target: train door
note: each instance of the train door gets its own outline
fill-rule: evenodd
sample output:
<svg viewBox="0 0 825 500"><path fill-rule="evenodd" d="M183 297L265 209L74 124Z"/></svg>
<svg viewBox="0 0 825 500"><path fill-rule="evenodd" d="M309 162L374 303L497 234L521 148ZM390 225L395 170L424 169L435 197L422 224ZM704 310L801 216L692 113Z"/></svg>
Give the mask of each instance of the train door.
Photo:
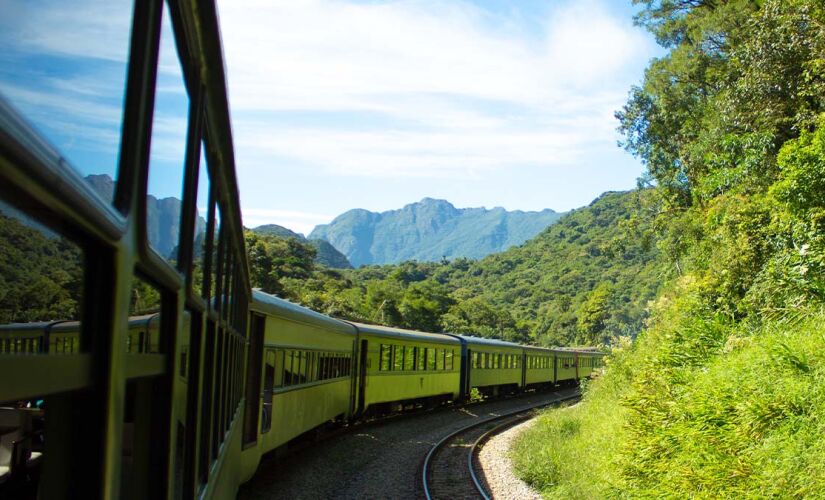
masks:
<svg viewBox="0 0 825 500"><path fill-rule="evenodd" d="M261 434L267 433L271 429L273 414L273 395L275 380L275 352L272 350L267 350L264 371L263 411L262 413Z"/></svg>
<svg viewBox="0 0 825 500"><path fill-rule="evenodd" d="M469 362L468 351L466 347L466 343L462 341L460 353L461 353L460 359L459 376L460 376L459 395L460 400L465 400L469 398L469 391L467 387L468 381L468 366Z"/></svg>
<svg viewBox="0 0 825 500"><path fill-rule="evenodd" d="M559 360L558 356L555 352L553 355L553 382L555 385L558 381L558 360Z"/></svg>
<svg viewBox="0 0 825 500"><path fill-rule="evenodd" d="M361 341L359 357L358 390L358 407L357 414L359 415L363 414L365 407L365 401L366 381L368 366L368 341L365 339Z"/></svg>
<svg viewBox="0 0 825 500"><path fill-rule="evenodd" d="M469 399L471 395L471 380L474 352L468 348L466 351L466 357L463 368L464 371L463 376L463 380L462 384L464 392L465 397Z"/></svg>
<svg viewBox="0 0 825 500"><path fill-rule="evenodd" d="M243 444L245 448L256 443L260 409L261 395L261 371L263 359L263 347L266 317L253 313L250 316L250 329L246 381L246 407L244 416Z"/></svg>
<svg viewBox="0 0 825 500"><path fill-rule="evenodd" d="M575 375L577 382L579 379L579 356L577 352L574 356Z"/></svg>

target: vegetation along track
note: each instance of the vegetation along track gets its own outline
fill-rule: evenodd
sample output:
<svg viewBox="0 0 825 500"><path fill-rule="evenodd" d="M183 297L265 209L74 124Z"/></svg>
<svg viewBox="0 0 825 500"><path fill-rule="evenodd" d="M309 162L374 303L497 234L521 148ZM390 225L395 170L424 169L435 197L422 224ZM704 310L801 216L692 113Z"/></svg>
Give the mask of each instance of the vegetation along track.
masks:
<svg viewBox="0 0 825 500"><path fill-rule="evenodd" d="M472 499L483 498L489 500L491 496L485 487L483 479L476 474L475 462L479 446L490 437L515 424L532 416L534 410L579 398L579 393L571 395L561 394L553 400L525 406L483 419L460 428L448 434L429 449L421 469L421 476L424 495L428 500L437 499Z"/></svg>

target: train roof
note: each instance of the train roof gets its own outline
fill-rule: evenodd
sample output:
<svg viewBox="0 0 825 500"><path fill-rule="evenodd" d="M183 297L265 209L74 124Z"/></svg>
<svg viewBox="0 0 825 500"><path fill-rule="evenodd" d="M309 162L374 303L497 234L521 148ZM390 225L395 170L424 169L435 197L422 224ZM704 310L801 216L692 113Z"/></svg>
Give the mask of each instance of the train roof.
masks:
<svg viewBox="0 0 825 500"><path fill-rule="evenodd" d="M528 345L523 345L524 349L527 350L534 352L539 352L552 353L553 349L545 347Z"/></svg>
<svg viewBox="0 0 825 500"><path fill-rule="evenodd" d="M604 356L607 355L603 352L599 351L595 348L577 348L559 347L555 347L550 350L558 353L567 354L584 354L593 355Z"/></svg>
<svg viewBox="0 0 825 500"><path fill-rule="evenodd" d="M304 307L266 293L254 288L252 292L252 299L249 309L271 315L280 317L297 322L319 327L331 329L340 333L355 334L356 330L352 325L347 322L330 317Z"/></svg>
<svg viewBox="0 0 825 500"><path fill-rule="evenodd" d="M0 325L0 333L6 332L31 331L44 330L48 328L53 331L68 330L74 330L78 329L80 322L76 320L57 320L53 321L44 321L20 323L12 323ZM153 319L159 317L159 313L129 317L129 323L130 327L145 323L149 323Z"/></svg>
<svg viewBox="0 0 825 500"><path fill-rule="evenodd" d="M456 335L454 336L470 344L493 346L499 347L516 348L521 348L526 347L519 344L507 341L496 339L492 339L472 336L462 335Z"/></svg>
<svg viewBox="0 0 825 500"><path fill-rule="evenodd" d="M447 334L423 332L383 326L358 323L352 323L359 331L370 334L406 340L417 340L440 343L451 344L459 344L460 342L453 336Z"/></svg>

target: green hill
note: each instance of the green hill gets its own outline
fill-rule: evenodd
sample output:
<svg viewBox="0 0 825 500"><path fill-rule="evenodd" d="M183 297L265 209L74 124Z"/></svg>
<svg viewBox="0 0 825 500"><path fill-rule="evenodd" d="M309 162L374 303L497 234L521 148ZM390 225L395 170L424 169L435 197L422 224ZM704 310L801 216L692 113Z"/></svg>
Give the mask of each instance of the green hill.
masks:
<svg viewBox="0 0 825 500"><path fill-rule="evenodd" d="M301 248L271 251L281 256L275 259L251 259L265 264L253 273L264 284L270 276L278 276L278 284L272 283L271 290L319 311L345 318L430 331L448 331L551 345L598 344L615 335L635 335L642 327L646 314L646 303L654 297L662 278L656 249L647 235L649 223L637 215L640 205L651 192L605 193L588 206L566 214L531 240L501 253L489 255L477 261L464 258L434 262L409 261L393 265L373 265L336 273L312 268ZM265 262L291 260L282 254L291 251L298 252L290 259L309 273L302 280L292 271L280 271L277 263L270 270Z"/></svg>
<svg viewBox="0 0 825 500"><path fill-rule="evenodd" d="M615 339L604 375L586 388L583 401L571 409L547 413L515 446L515 463L520 474L550 498L821 498L825 497L825 335L825 23L823 3L804 0L714 2L643 2L636 20L652 32L668 52L650 63L641 86L632 88L626 105L618 114L626 148L643 160L652 189L642 211L652 217L651 231L664 266L671 271L650 310L645 329L634 339Z"/></svg>
<svg viewBox="0 0 825 500"><path fill-rule="evenodd" d="M269 224L253 228L252 231L258 234L277 236L283 238L294 238L310 245L316 250L315 262L330 268L347 269L352 267L347 257L340 252L327 241L319 239L307 239L302 234L296 233L284 227L274 224Z"/></svg>

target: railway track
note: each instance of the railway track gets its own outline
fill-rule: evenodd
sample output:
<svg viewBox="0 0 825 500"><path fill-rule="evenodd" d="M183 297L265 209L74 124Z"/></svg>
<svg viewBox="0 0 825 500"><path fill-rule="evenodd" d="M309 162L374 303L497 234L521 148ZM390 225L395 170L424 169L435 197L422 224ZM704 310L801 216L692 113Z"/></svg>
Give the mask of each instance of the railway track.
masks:
<svg viewBox="0 0 825 500"><path fill-rule="evenodd" d="M476 499L481 498L488 500L492 498L485 487L483 479L477 475L475 464L479 447L490 437L515 424L533 416L535 410L579 398L581 394L561 394L554 400L526 406L489 417L462 427L445 436L429 449L421 468L421 478L424 496L429 500L450 499Z"/></svg>

